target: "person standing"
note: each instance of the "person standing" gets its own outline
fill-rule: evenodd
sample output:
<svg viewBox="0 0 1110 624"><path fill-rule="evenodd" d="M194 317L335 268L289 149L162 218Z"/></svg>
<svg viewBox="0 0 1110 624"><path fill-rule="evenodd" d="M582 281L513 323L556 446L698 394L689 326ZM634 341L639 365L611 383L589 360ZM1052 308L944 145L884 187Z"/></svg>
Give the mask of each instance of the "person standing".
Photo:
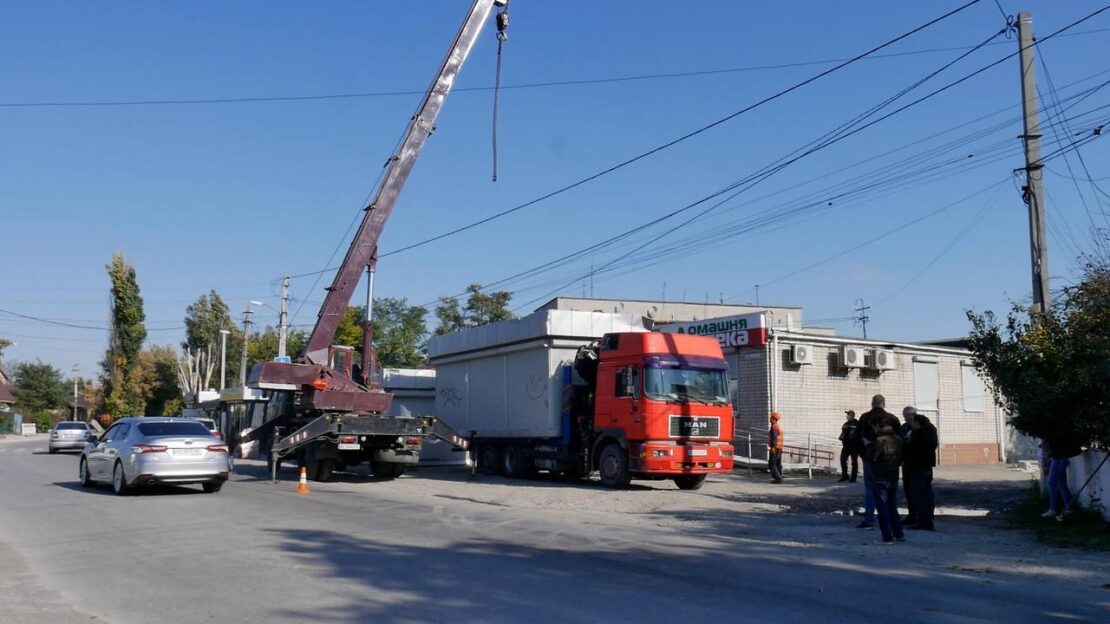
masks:
<svg viewBox="0 0 1110 624"><path fill-rule="evenodd" d="M1049 471L1047 482L1049 498L1049 510L1042 516L1048 518L1054 517L1058 521L1062 521L1065 515L1070 512L1072 500L1067 479L1067 471L1071 458L1080 454L1082 448L1078 444L1061 436L1057 438L1049 438L1045 440L1050 460Z"/></svg>
<svg viewBox="0 0 1110 624"><path fill-rule="evenodd" d="M783 480L782 467L782 456L784 445L784 436L782 427L780 423L781 418L780 414L776 412L772 412L770 419L770 423L768 443L768 448L769 454L768 465L771 477L774 483L781 483Z"/></svg>
<svg viewBox="0 0 1110 624"><path fill-rule="evenodd" d="M885 411L885 397L879 393L872 397L872 409L862 415L859 420L856 431L856 448L862 459L865 495L864 497L865 509L864 519L855 528L870 530L874 528L875 520L875 503L872 485L872 463L868 458L867 450L871 443L875 440L876 432L882 430L883 426L889 426L898 431L899 427L897 419L891 414Z"/></svg>
<svg viewBox="0 0 1110 624"><path fill-rule="evenodd" d="M912 431L912 440L905 448L904 474L914 501L914 505L912 513L916 512L916 523L908 528L918 530L934 531L935 503L933 487L933 469L936 464L936 452L939 445L937 429L924 414L915 413L911 421Z"/></svg>
<svg viewBox="0 0 1110 624"><path fill-rule="evenodd" d="M886 544L905 540L903 529L897 506L897 500L899 469L903 461L903 441L895 419L893 427L889 422L882 422L880 427L875 427L876 437L869 445L866 454L872 465L872 486L875 508L882 537L881 543Z"/></svg>
<svg viewBox="0 0 1110 624"><path fill-rule="evenodd" d="M838 439L842 442L842 450L840 456L841 475L840 482L848 481L853 482L857 481L859 452L856 446L856 430L859 423L853 410L845 410L846 422L842 425L842 429ZM848 465L849 457L851 461L851 475L849 478Z"/></svg>
<svg viewBox="0 0 1110 624"><path fill-rule="evenodd" d="M910 484L907 467L903 464L902 471L902 487L905 498L908 511L906 518L902 520L904 526L911 526L917 523L918 515L915 506L912 490ZM904 455L908 455L913 442L913 429L912 422L914 417L917 413L916 408L907 405L902 411L903 423L900 430L904 443Z"/></svg>

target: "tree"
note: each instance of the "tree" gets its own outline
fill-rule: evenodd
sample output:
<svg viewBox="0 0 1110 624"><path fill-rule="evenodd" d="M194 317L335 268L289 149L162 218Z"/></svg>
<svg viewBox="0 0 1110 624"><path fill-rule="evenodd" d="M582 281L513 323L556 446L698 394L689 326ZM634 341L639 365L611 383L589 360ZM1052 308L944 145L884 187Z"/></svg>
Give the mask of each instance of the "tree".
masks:
<svg viewBox="0 0 1110 624"><path fill-rule="evenodd" d="M42 429L50 428L57 419L58 411L67 405L67 390L61 371L48 364L37 361L33 363L21 363L14 368L13 375L14 384L12 392L16 402L16 408L28 415Z"/></svg>
<svg viewBox="0 0 1110 624"><path fill-rule="evenodd" d="M0 364L3 360L4 351L13 344L11 341L0 337Z"/></svg>
<svg viewBox="0 0 1110 624"><path fill-rule="evenodd" d="M228 330L226 355L229 377L233 377L231 371L236 370L242 354L242 332L231 315L227 304L215 290L211 290L207 295L202 295L187 307L184 322L186 330L186 338L181 348L195 352L210 352L213 362L219 363L221 338L220 330Z"/></svg>
<svg viewBox="0 0 1110 624"><path fill-rule="evenodd" d="M979 370L992 381L1002 407L1013 414L1011 422L1016 429L1031 436L1110 448L1110 268L1105 265L1088 265L1083 278L1077 285L1064 289L1062 298L1048 314L1041 315L1015 305L1002 326L990 311L983 314L967 313L972 325L971 342Z"/></svg>
<svg viewBox="0 0 1110 624"><path fill-rule="evenodd" d="M179 413L183 405L183 399L177 373L177 354L171 346L154 346L144 350L139 355L139 363L132 375L132 381L143 401L144 407L141 413L146 416L171 416Z"/></svg>
<svg viewBox="0 0 1110 624"><path fill-rule="evenodd" d="M374 344L379 363L381 367L413 368L423 366L426 361L424 346L427 333L425 318L426 310L419 306L409 306L405 298L382 298L374 301L374 311L372 325Z"/></svg>
<svg viewBox="0 0 1110 624"><path fill-rule="evenodd" d="M248 347L248 369L258 363L271 360L278 355L279 337L277 329L268 325L263 331L252 333ZM287 333L287 355L294 356L302 349L307 340L307 334L303 330L289 329Z"/></svg>
<svg viewBox="0 0 1110 624"><path fill-rule="evenodd" d="M363 332L363 328L365 324L365 306L348 306L345 310L337 326L333 342L333 344L355 347L356 349L361 347Z"/></svg>
<svg viewBox="0 0 1110 624"><path fill-rule="evenodd" d="M484 293L480 284L472 284L467 288L468 296L465 308L461 309L459 299L452 297L440 298L440 303L434 312L441 322L434 332L438 335L484 325L503 320L516 318L508 308L513 293L506 291L499 291Z"/></svg>
<svg viewBox="0 0 1110 624"><path fill-rule="evenodd" d="M372 326L375 350L377 355L379 366L407 368L423 366L425 362L424 344L427 333L424 308L417 306L410 306L404 298L386 298L375 299ZM365 306L348 306L337 327L334 344L361 348L365 323Z"/></svg>
<svg viewBox="0 0 1110 624"><path fill-rule="evenodd" d="M111 290L112 298L110 314L111 322L111 333L110 342L103 363L103 383L105 390L104 410L112 417L143 413L144 402L134 380L134 372L138 366L139 354L147 334L144 323L145 315L134 266L118 251L106 269L112 285Z"/></svg>

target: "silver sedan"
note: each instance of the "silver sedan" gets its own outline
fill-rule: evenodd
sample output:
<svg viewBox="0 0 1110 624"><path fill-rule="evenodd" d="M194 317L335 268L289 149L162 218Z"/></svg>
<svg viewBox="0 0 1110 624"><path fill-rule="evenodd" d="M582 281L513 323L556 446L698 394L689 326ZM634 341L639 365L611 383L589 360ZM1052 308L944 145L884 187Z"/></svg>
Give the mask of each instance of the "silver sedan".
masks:
<svg viewBox="0 0 1110 624"><path fill-rule="evenodd" d="M50 433L50 439L48 445L48 453L53 454L60 450L79 450L85 448L86 438L90 431L89 427L85 422L63 421L55 424Z"/></svg>
<svg viewBox="0 0 1110 624"><path fill-rule="evenodd" d="M229 476L230 470L228 447L203 425L193 420L176 418L124 418L116 421L101 437L90 435L80 457L79 476L82 485L91 486L95 482L110 482L116 494L125 495L138 486L157 484L201 484L206 493L218 492Z"/></svg>

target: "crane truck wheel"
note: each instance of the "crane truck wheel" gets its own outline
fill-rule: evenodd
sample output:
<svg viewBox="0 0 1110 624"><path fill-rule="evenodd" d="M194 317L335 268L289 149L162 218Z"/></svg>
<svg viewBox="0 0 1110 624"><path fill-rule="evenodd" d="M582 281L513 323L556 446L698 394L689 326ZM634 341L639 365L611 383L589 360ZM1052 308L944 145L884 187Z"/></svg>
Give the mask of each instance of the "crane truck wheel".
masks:
<svg viewBox="0 0 1110 624"><path fill-rule="evenodd" d="M323 459L317 461L317 468L315 478L316 481L325 482L330 480L335 469L336 463L334 459Z"/></svg>
<svg viewBox="0 0 1110 624"><path fill-rule="evenodd" d="M705 474L699 474L697 475L682 475L674 478L674 480L678 488L682 490L697 490L701 488L705 482L706 476Z"/></svg>
<svg viewBox="0 0 1110 624"><path fill-rule="evenodd" d="M628 453L617 443L611 443L604 448L598 460L598 466L601 480L603 485L608 488L615 489L627 488L631 481Z"/></svg>
<svg viewBox="0 0 1110 624"><path fill-rule="evenodd" d="M390 480L398 478L403 475L405 469L405 465L400 463L382 462L372 462L371 467L374 477L384 480Z"/></svg>

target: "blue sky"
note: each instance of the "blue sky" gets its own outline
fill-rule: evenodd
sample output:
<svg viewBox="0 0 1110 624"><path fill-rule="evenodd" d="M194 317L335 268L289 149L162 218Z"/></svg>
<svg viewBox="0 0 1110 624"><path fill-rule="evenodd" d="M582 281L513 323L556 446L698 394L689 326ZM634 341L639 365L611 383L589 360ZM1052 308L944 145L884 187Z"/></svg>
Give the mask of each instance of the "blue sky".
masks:
<svg viewBox="0 0 1110 624"><path fill-rule="evenodd" d="M137 267L153 343L178 343L186 304L214 288L239 312L254 298L277 306L277 278L322 269L354 217L419 99L417 95L300 101L179 105L0 108L0 240L0 309L98 327L107 323L107 261L121 249ZM692 209L632 239L537 276L506 284L521 307L566 283L568 296L589 292L588 272L659 236L615 270L594 275L593 291L598 297L754 301L757 283L761 303L803 306L809 319L843 319L859 297L872 304L870 335L906 341L960 335L968 328L963 309L1002 309L1029 293L1027 219L1010 173L1022 164L1018 133L1018 64L1012 59L930 100L796 163L701 218ZM37 2L8 7L0 40L0 103L236 98L420 90L427 85L469 2L441 0L426 2L237 3ZM380 242L386 252L532 199L690 131L834 65L820 64L608 83L505 90L501 98L499 182L490 182L490 92L453 93ZM950 50L864 60L646 160L490 224L380 261L376 293L422 304L560 257L675 210L773 162L840 125L962 53ZM584 5L514 0L502 80L508 85L802 63L850 57L960 5L956 2L906 3L726 2L616 1ZM1084 181L1085 211L1062 158L1049 163L1050 267L1056 288L1076 276L1075 248L1087 246L1092 221L1102 223L1095 191ZM6 361L41 359L67 371L77 362L88 375L104 350L105 332L52 326L0 314L0 334L16 341ZM1081 34L1045 42L1043 54L1062 98L1110 79L1110 11L1073 29ZM1004 26L997 6L985 1L888 49L893 53L976 45ZM1041 37L1101 7L1098 2L1001 1L1006 13L1029 9ZM1016 41L1000 37L894 105L909 101L1016 50ZM461 74L459 88L492 84L495 43L491 24ZM896 178L889 189L822 200L884 178L880 168L898 163L902 172L960 158L922 182ZM329 277L293 280L297 324L311 323ZM712 238L743 221L810 200L824 209L773 220L741 236ZM1078 133L1110 115L1106 110L1082 114L1110 103L1110 87L1069 109L1070 129ZM1110 142L1096 141L1080 150L1093 177L1110 176ZM925 155L926 151L1008 120L992 133ZM867 241L971 195L967 200L853 251ZM844 334L859 332L849 321L830 320ZM661 259L657 252L676 243L686 244ZM263 309L257 320L274 324L275 315Z"/></svg>

